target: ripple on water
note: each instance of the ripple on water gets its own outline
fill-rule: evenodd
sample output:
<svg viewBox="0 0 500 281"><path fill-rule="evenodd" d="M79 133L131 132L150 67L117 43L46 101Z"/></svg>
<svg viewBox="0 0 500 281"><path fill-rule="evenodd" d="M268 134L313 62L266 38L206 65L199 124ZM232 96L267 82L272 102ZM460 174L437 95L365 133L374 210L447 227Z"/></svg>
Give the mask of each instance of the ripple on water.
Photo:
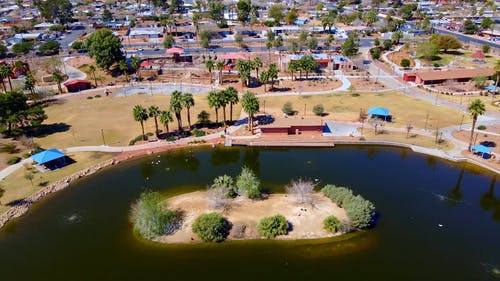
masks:
<svg viewBox="0 0 500 281"><path fill-rule="evenodd" d="M81 210L74 210L68 214L64 214L60 216L59 221L60 223L65 225L72 224L77 224L81 223L84 219L84 212Z"/></svg>

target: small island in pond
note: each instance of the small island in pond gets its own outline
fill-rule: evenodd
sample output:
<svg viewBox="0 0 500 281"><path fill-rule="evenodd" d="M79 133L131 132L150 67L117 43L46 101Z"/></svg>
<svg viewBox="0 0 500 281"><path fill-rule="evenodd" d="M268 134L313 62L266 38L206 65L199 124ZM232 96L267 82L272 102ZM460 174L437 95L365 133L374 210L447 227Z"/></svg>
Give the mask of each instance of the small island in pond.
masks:
<svg viewBox="0 0 500 281"><path fill-rule="evenodd" d="M163 243L221 242L227 239L241 240L246 239L315 239L335 236L371 226L374 210L374 204L359 195L354 195L350 189L326 184L319 193L315 191L317 186L314 182L300 179L292 181L286 188L287 194L262 194L259 180L250 169L243 168L242 172L234 179L226 175L217 177L207 191L197 191L165 199L157 192L144 192L133 206L131 218L136 233L144 238Z"/></svg>

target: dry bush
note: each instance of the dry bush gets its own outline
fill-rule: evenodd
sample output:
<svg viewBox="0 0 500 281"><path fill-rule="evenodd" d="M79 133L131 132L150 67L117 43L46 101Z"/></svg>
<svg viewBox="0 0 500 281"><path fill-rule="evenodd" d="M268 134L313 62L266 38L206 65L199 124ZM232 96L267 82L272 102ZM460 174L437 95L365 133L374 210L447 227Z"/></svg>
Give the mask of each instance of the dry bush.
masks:
<svg viewBox="0 0 500 281"><path fill-rule="evenodd" d="M309 180L304 180L300 178L299 179L293 180L292 180L290 184L286 186L286 189L287 193L291 194L296 196L296 200L298 204L307 203L312 204L314 203L314 199L313 195L316 184L313 182Z"/></svg>
<svg viewBox="0 0 500 281"><path fill-rule="evenodd" d="M207 194L210 206L214 208L226 208L229 203L230 203L230 198L226 197L227 191L224 187L213 186L208 189Z"/></svg>

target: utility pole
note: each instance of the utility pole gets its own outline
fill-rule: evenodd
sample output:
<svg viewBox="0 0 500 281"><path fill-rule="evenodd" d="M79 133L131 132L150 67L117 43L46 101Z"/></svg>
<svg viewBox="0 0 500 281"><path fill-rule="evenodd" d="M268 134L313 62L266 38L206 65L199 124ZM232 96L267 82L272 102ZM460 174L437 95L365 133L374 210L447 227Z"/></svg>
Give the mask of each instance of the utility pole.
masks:
<svg viewBox="0 0 500 281"><path fill-rule="evenodd" d="M101 127L101 133L102 137L103 145L106 146L104 135L103 129Z"/></svg>
<svg viewBox="0 0 500 281"><path fill-rule="evenodd" d="M428 117L429 119L429 114L427 111L425 124L424 131L427 131Z"/></svg>

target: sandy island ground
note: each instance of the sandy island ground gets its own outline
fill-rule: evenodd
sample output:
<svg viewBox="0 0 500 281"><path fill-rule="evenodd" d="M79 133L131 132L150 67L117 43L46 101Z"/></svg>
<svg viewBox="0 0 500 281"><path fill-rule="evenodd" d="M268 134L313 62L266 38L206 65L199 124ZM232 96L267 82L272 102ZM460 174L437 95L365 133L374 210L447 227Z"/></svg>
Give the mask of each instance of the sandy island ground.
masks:
<svg viewBox="0 0 500 281"><path fill-rule="evenodd" d="M323 229L323 220L330 215L337 217L341 221L347 219L344 209L340 208L329 199L320 193L314 194L314 205L308 204L297 204L294 196L286 194L273 194L263 200L254 201L250 199L242 197L238 197L232 201L230 207L225 210L212 208L205 192L199 191L172 197L167 200L169 207L173 209L181 209L184 213L184 219L181 229L171 235L158 237L155 241L166 243L187 243L202 242L192 231L191 226L196 218L202 214L216 211L221 212L226 219L232 223L232 229L227 239L260 239L257 229L258 222L265 217L280 214L284 216L292 226L292 230L285 236L279 236L275 239L311 239L328 237L338 235L330 233ZM246 227L242 237L239 237L238 231L243 224Z"/></svg>

